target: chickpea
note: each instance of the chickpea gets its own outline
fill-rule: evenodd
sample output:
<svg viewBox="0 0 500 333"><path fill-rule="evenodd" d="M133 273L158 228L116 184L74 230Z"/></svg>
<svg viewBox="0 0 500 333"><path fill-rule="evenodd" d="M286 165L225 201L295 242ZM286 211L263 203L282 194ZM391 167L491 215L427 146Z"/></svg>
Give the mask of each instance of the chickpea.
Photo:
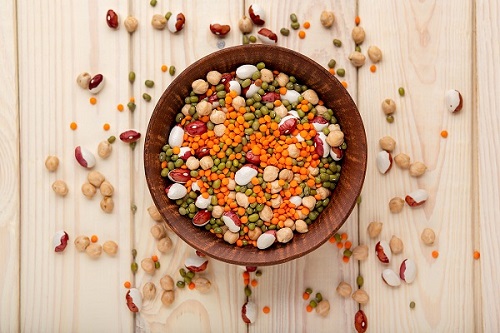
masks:
<svg viewBox="0 0 500 333"><path fill-rule="evenodd" d="M95 259L96 258L100 257L100 256L102 253L102 246L96 243L91 243L86 247L85 251L90 257Z"/></svg>
<svg viewBox="0 0 500 333"><path fill-rule="evenodd" d="M192 84L192 88L194 93L197 94L202 94L206 93L209 87L209 83L204 80L200 79L196 79Z"/></svg>
<svg viewBox="0 0 500 333"><path fill-rule="evenodd" d="M186 166L187 166L189 170L195 170L199 168L200 162L196 157L192 156L190 156L186 161Z"/></svg>
<svg viewBox="0 0 500 333"><path fill-rule="evenodd" d="M159 14L155 14L152 18L151 24L154 28L158 30L162 30L166 27L167 23L167 21L164 15Z"/></svg>
<svg viewBox="0 0 500 333"><path fill-rule="evenodd" d="M89 245L90 245L90 241L89 237L85 236L79 236L74 240L75 248L80 252L84 252Z"/></svg>
<svg viewBox="0 0 500 333"><path fill-rule="evenodd" d="M173 290L168 290L170 291L164 291L161 298L162 303L166 306L170 306L175 300L175 295Z"/></svg>
<svg viewBox="0 0 500 333"><path fill-rule="evenodd" d="M114 202L112 198L106 196L105 198L104 196L100 203L100 206L103 211L108 214L112 212L114 207Z"/></svg>
<svg viewBox="0 0 500 333"><path fill-rule="evenodd" d="M96 193L96 189L92 184L88 183L84 183L82 186L81 190L85 197L86 197L89 199L93 198Z"/></svg>
<svg viewBox="0 0 500 333"><path fill-rule="evenodd" d="M49 172L55 172L58 168L59 164L59 160L57 156L48 156L45 161L45 166Z"/></svg>
<svg viewBox="0 0 500 333"><path fill-rule="evenodd" d="M199 116L203 116L208 115L212 112L212 104L204 100L201 100L196 106L196 112L197 112Z"/></svg>
<svg viewBox="0 0 500 333"><path fill-rule="evenodd" d="M156 272L155 263L151 258L146 258L141 261L141 266L146 273L152 275Z"/></svg>
<svg viewBox="0 0 500 333"><path fill-rule="evenodd" d="M195 285L195 289L197 290L201 293L207 293L210 291L211 287L211 282L207 279L203 277L197 277L192 281Z"/></svg>
<svg viewBox="0 0 500 333"><path fill-rule="evenodd" d="M96 171L92 171L88 174L87 178L90 184L91 184L97 188L99 188L101 185L105 180L105 178L100 172Z"/></svg>
<svg viewBox="0 0 500 333"><path fill-rule="evenodd" d="M131 33L135 32L138 26L138 21L135 17L131 16L128 16L124 21L124 25L126 29L129 33Z"/></svg>
<svg viewBox="0 0 500 333"><path fill-rule="evenodd" d="M211 114L210 117L210 121L215 124L222 124L226 119L226 113L223 111L218 110L214 110Z"/></svg>
<svg viewBox="0 0 500 333"><path fill-rule="evenodd" d="M52 188L54 192L58 195L63 196L63 197L67 195L69 190L68 189L67 184L62 180L57 180L52 184Z"/></svg>
<svg viewBox="0 0 500 333"><path fill-rule="evenodd" d="M117 253L118 249L118 245L116 242L112 241L107 241L103 244L102 248L105 253L109 255L113 256Z"/></svg>
<svg viewBox="0 0 500 333"><path fill-rule="evenodd" d="M236 243L236 242L239 238L239 233L234 233L228 230L228 231L225 232L223 238L227 243L232 244ZM250 229L249 232L251 231Z"/></svg>
<svg viewBox="0 0 500 333"><path fill-rule="evenodd" d="M154 238L158 240L159 240L165 237L166 236L166 232L165 228L161 225L159 224L155 224L157 225L152 226L150 231L153 237Z"/></svg>
<svg viewBox="0 0 500 333"><path fill-rule="evenodd" d="M213 85L218 85L222 77L222 75L220 72L216 71L210 71L209 73L208 71L206 78L209 83Z"/></svg>
<svg viewBox="0 0 500 333"><path fill-rule="evenodd" d="M105 159L109 157L112 151L112 147L110 143L106 140L102 141L101 141L98 146L98 154L101 158Z"/></svg>
<svg viewBox="0 0 500 333"><path fill-rule="evenodd" d="M107 181L103 181L100 187L100 191L103 196L107 197L111 197L114 193L114 187Z"/></svg>
<svg viewBox="0 0 500 333"><path fill-rule="evenodd" d="M296 221L295 222L295 230L300 233L304 233L308 232L308 226L306 222L300 219Z"/></svg>
<svg viewBox="0 0 500 333"><path fill-rule="evenodd" d="M163 219L160 213L155 205L153 204L147 209L150 216L154 221L158 222L162 222L163 220Z"/></svg>
<svg viewBox="0 0 500 333"><path fill-rule="evenodd" d="M171 290L175 290L174 289L175 284L173 278L169 275L167 274L160 279L160 285L162 288L163 289L167 291Z"/></svg>
<svg viewBox="0 0 500 333"><path fill-rule="evenodd" d="M155 283L149 282L143 286L143 296L144 300L152 300L155 298L156 294L156 288L154 284Z"/></svg>
<svg viewBox="0 0 500 333"><path fill-rule="evenodd" d="M173 248L173 244L172 241L168 235L164 235L166 236L158 240L157 247L158 251L162 253L167 253Z"/></svg>

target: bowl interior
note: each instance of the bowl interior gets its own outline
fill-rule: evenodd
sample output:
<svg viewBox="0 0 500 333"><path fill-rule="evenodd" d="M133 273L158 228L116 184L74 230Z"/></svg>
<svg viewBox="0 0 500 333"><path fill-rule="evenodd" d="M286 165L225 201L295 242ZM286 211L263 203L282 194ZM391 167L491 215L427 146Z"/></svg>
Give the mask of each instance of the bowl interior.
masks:
<svg viewBox="0 0 500 333"><path fill-rule="evenodd" d="M153 199L161 214L173 231L191 246L213 258L234 264L250 266L260 266L278 264L300 257L314 250L331 237L343 224L352 210L360 193L366 170L367 151L366 138L362 120L355 104L348 93L337 79L321 66L309 58L294 51L281 47L265 45L244 45L224 49L211 54L195 62L180 74L169 86L159 100L152 114L144 141L144 164L147 183ZM229 244L209 233L203 228L195 227L188 218L179 214L177 205L169 200L164 192L165 182L161 176L158 156L166 142L171 128L175 125L175 117L184 104L184 97L188 95L193 81L200 78L205 78L209 71L216 70L222 73L233 71L241 64L254 64L264 61L267 68L278 70L297 77L300 82L315 90L328 107L332 108L344 133L348 147L344 156L340 180L331 196L331 202L316 221L309 226L309 232L302 234L295 233L292 241L287 244L276 244L265 250L259 250L253 247L240 248Z"/></svg>

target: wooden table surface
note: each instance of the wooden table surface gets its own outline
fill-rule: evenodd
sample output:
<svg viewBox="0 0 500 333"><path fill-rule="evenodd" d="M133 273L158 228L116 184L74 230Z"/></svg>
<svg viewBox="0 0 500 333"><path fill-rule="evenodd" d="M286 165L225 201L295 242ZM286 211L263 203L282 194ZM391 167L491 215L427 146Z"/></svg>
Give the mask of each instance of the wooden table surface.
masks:
<svg viewBox="0 0 500 333"><path fill-rule="evenodd" d="M159 0L155 8L146 1L69 1L53 0L27 1L5 0L0 3L0 79L0 157L0 332L354 332L354 315L360 307L368 317L368 332L500 332L499 279L500 195L499 108L500 53L500 8L496 1L416 0L409 1L369 0L290 1L240 0L185 1ZM218 50L218 42L224 41L226 47L242 44L237 22L254 2L260 4L268 15L265 26L276 32L290 25L289 14L296 13L300 22L310 21L304 40L293 29L288 37L279 36L278 44L301 52L326 67L332 57L346 72L344 80L363 117L368 140L369 159L362 200L343 227L353 245L366 244L370 248L368 260L342 262L342 251L329 242L305 257L278 266L264 267L250 298L259 307L256 323L245 325L239 311L246 300L241 268L213 260L204 274L213 284L208 295L187 288L175 290L175 302L169 307L161 305L159 279L167 273L179 280L178 270L193 250L170 232L175 248L168 254L159 253L149 230L155 223L146 211L152 202L144 177L141 141L134 151L118 140L109 159L98 159L96 168L115 186L113 213L105 214L99 207L100 198L86 199L80 189L88 173L75 162L73 151L78 144L95 151L99 142L132 127L144 134L154 105L174 77L160 70L163 64L176 66L177 74L200 57ZM404 254L394 255L389 267L398 271L402 259L413 258L419 270L415 282L394 289L384 284L380 276L383 268L372 251L378 239L389 240L394 234L404 241ZM379 173L374 159L379 149L378 140L388 134L397 141L395 154L404 152L429 167L420 179L395 166L386 176ZM369 69L371 62L356 70L347 60L355 45L350 36L358 14L367 37L361 47L365 55L369 45L378 45L384 54L374 74ZM78 235L99 235L99 243L112 239L120 245L115 258L104 254L96 261L76 251L73 241ZM124 281L142 290L144 283L154 282L158 291L155 300L144 302L141 314L133 315L126 307ZM387 202L418 188L425 188L431 195L423 207L391 214ZM153 29L150 23L153 14L184 12L187 22L184 30L177 34ZM83 71L104 74L107 83L94 105L89 104L90 93L76 85L76 76ZM308 287L320 292L332 304L328 317L306 312L302 292ZM371 296L368 304L360 306L351 298L341 298L334 289L343 280L355 288L358 275L364 276L363 289ZM158 254L161 268L151 277L141 269L134 275L130 270L132 248L137 250L137 261ZM443 97L448 89L456 89L463 95L463 109L454 115L447 111ZM53 253L52 236L62 228L69 234L70 242L64 253ZM380 104L386 97L394 100L397 106L394 123L387 123ZM223 40L212 35L207 27L215 21L231 25L231 32ZM336 21L331 29L322 28L318 17L323 10L334 10ZM67 181L70 193L65 197L57 197L50 186L58 178ZM110 7L120 16L120 28L115 31L106 26L105 15ZM136 16L140 26L132 36L121 25L126 15ZM425 246L419 237L424 228L432 228L438 237L433 246ZM48 155L57 155L61 161L57 172L49 173L43 165ZM374 221L384 222L380 237L369 239L366 226ZM127 104L130 97L136 97L136 112L117 111L117 104ZM138 77L132 86L127 78L132 69ZM147 78L155 81L154 89L146 88L143 83ZM332 46L334 37L343 41L342 48ZM140 98L145 91L153 97L149 103ZM473 258L474 250L482 253L479 261ZM405 96L398 95L398 87L405 87ZM72 121L79 125L76 131L69 129ZM270 314L262 313L263 306L270 306ZM449 131L446 140L440 136L442 130ZM432 258L432 251L439 251L439 258ZM102 130L105 123L110 125L110 131Z"/></svg>

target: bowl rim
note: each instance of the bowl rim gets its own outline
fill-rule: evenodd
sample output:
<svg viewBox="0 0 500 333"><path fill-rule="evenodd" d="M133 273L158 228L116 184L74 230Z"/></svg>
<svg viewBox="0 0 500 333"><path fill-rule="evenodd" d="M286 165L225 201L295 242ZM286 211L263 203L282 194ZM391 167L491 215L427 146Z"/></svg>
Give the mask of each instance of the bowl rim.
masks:
<svg viewBox="0 0 500 333"><path fill-rule="evenodd" d="M263 266L279 264L301 257L313 251L322 245L344 224L351 214L356 204L356 198L360 195L366 175L367 163L367 139L363 122L357 106L348 92L336 78L314 60L296 51L281 46L258 44L227 47L209 54L192 63L175 78L163 92L150 117L144 141L143 159L147 185L154 203L167 225L187 244L210 257L227 263L250 266ZM285 250L290 249L294 241L281 246L263 250L259 250L255 248L238 248L225 242L224 240L211 235L205 230L201 230L207 239L206 246L202 247L187 235L192 231L187 232L171 221L167 213L167 207L163 206L154 190L153 178L157 176L148 164L150 153L157 157L159 151L153 152L148 145L151 135L154 120L162 113L161 105L166 97L178 89L177 86L183 84L193 69L205 63L235 52L250 52L281 52L290 56L300 62L312 63L317 69L330 77L332 82L339 91L339 99L344 99L353 112L350 117L356 117L356 122L360 125L357 140L361 140L359 150L361 156L357 178L353 180L351 194L354 190L353 199L344 210L344 214L335 229L329 230L318 240L307 248L301 248L297 251ZM240 254L235 257L227 256L227 252L231 251L228 246L232 248L245 254L247 260L243 261ZM319 218L312 226L325 219L323 212ZM190 224L189 229L201 229ZM220 251L221 246L228 249L228 251ZM175 123L167 125L170 130ZM239 64L251 63L247 61L243 61ZM343 181L342 172L339 183ZM161 191L162 195L166 198L165 192ZM176 205L167 198L171 205ZM233 69L240 65L234 64ZM178 214L183 219L189 219ZM329 198L336 192L336 188ZM294 231L294 238L298 236ZM342 121L338 121L342 127ZM208 69L205 74L209 71L214 69ZM154 171L159 174L158 170Z"/></svg>

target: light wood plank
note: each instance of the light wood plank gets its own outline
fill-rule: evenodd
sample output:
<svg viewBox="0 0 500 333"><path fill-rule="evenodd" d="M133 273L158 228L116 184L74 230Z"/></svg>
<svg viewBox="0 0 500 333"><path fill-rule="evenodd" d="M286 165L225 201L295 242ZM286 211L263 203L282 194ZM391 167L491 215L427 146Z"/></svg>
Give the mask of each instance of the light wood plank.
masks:
<svg viewBox="0 0 500 333"><path fill-rule="evenodd" d="M500 49L497 43L490 42L498 39L500 35L500 29L497 24L500 14L500 7L496 1L476 1L476 23L477 79L476 83L477 101L475 112L478 138L477 142L478 170L477 178L478 184L478 217L481 257L480 262L474 265L480 266L481 272L480 279L474 282L482 288L476 299L482 301L482 308L483 316L479 318L484 332L500 331L500 306L498 302L500 291L495 286L499 276L499 272L496 268L500 263L500 254L498 240L500 229L497 224L500 214L498 210L500 194L500 178L498 171L500 164L500 158L497 152L500 140L498 132L500 125L500 120L498 116L498 108L500 100L496 91L496 87L500 79L500 67L497 60L500 55Z"/></svg>
<svg viewBox="0 0 500 333"><path fill-rule="evenodd" d="M354 315L358 308L352 299L343 300L334 290L342 280L354 286L358 272L358 263L353 260L346 264L342 262L342 250L338 250L336 245L327 242L318 249L302 258L281 265L262 268L263 276L257 279L259 283L250 298L259 306L259 317L255 324L249 326L250 332L293 332L302 331L321 332L330 331L334 326L337 331L353 331ZM298 51L310 57L326 68L331 57L337 60L337 68L346 68L346 76L338 79L348 82L348 90L353 98L356 99L357 85L356 69L350 66L348 56L355 46L350 41L350 34L353 27L356 8L354 1L245 1L245 11L252 3L259 3L264 9L268 18L265 26L278 34L278 45ZM331 308L329 315L324 319L315 313L307 313L305 309L308 303L302 299L302 294L308 286L316 292L321 292L324 298L329 300ZM358 222L357 207L353 212L340 232L347 232L355 246L358 242ZM300 39L297 31L290 28L290 18L290 13L295 13L301 23L309 20L311 27L306 31L306 39ZM334 26L329 29L324 28L318 20L323 10L333 10L336 18ZM343 40L344 46L340 48L334 47L332 43L334 37ZM283 26L291 30L287 38L278 33ZM267 315L262 313L263 306L270 306L271 312ZM254 28L254 36L259 28Z"/></svg>
<svg viewBox="0 0 500 333"><path fill-rule="evenodd" d="M16 1L10 0L2 3L0 7L0 15L5 18L0 22L0 65L2 69L0 73L0 80L5 83L0 91L0 131L4 138L0 143L0 178L1 182L0 191L0 242L0 265L5 268L0 276L0 312L2 316L0 327L0 332L11 332L19 330L19 276L20 224L19 150L19 123L18 90L16 13Z"/></svg>
<svg viewBox="0 0 500 333"><path fill-rule="evenodd" d="M470 39L472 28L472 8L469 2L441 1L378 2L358 1L361 24L368 34L362 47L365 52L369 45L378 45L385 55L375 74L370 72L367 64L359 71L359 107L367 128L369 154L368 169L360 215L360 239L371 247L370 258L360 266L371 301L363 308L368 317L370 330L383 332L396 331L472 331L474 327L473 298L471 177L472 75L471 69L472 51ZM389 240L394 233L405 243L404 253L394 257L389 267L397 271L403 258L412 258L418 266L418 276L413 284L393 289L383 283L379 276L384 268L371 253L378 239L370 240L365 230L369 222L376 220L385 222L380 239ZM415 161L423 161L429 168L426 174L419 179L411 178L407 172L395 166L387 175L382 175L376 170L375 156L379 150L378 139L385 135L391 135L397 142L395 153L405 152ZM388 203L393 196L402 196L418 188L425 188L431 196L422 208L412 209L406 206L401 214L393 215L389 212ZM464 97L464 107L461 113L451 114L445 109L444 96L447 89L458 89ZM381 101L386 98L393 98L397 105L394 124L388 124L380 108ZM437 235L437 242L431 247L424 246L419 235L425 226L434 229ZM448 139L442 139L439 132L444 129L450 131ZM400 85L407 91L404 97L397 95ZM432 250L438 250L441 254L436 260L431 257ZM416 308L412 311L408 304L415 300Z"/></svg>
<svg viewBox="0 0 500 333"><path fill-rule="evenodd" d="M160 2L154 7L133 4L131 13L139 19L140 27L132 37L133 69L136 73L137 78L133 88L133 94L136 98L138 106L132 121L133 126L143 133L146 131L150 116L157 101L173 79L168 73L163 73L160 69L163 64L176 66L176 76L189 65L203 56L218 50L217 42L223 40L227 47L239 44L241 39L237 26L238 21L243 11L243 1L228 1L219 0L208 2L180 2L176 1ZM160 298L162 292L159 283L160 278L166 274L171 275L175 281L180 280L179 268L183 267L185 258L195 252L172 232L168 233L174 242L173 252L163 255L156 250L156 242L150 234L150 228L156 223L148 216L147 209L152 203L151 197L145 181L142 150L134 158L133 175L135 203L138 209L135 219L135 243L138 253L137 262L156 253L159 257L162 268L152 277L146 274L141 268L134 279L138 289L148 282L156 283L157 297L151 302L146 303L136 324L138 330L146 332L174 331L179 332L241 332L247 329L240 316L240 310L244 300L243 285L239 268L210 259L208 270L202 274L212 282L212 290L204 296L195 290L177 289L175 302L169 307L163 306ZM175 14L181 11L186 17L186 25L182 31L174 35L166 29L162 31L154 30L150 24L153 14L164 14L169 11ZM233 30L223 39L211 35L209 24L216 22L229 24ZM147 79L154 80L156 86L152 89L146 88L143 82ZM145 91L152 96L152 101L148 103L140 98Z"/></svg>
<svg viewBox="0 0 500 333"><path fill-rule="evenodd" d="M18 2L18 15L24 19L19 22L19 53L23 60L20 70L21 158L21 164L22 207L21 324L21 331L69 332L74 331L103 332L117 331L124 332L133 330L133 316L126 306L123 281L130 279L130 214L129 182L130 176L130 148L118 140L114 145L112 154L106 161L97 157L96 167L115 187L113 214L106 214L98 207L102 196L98 193L92 200L85 199L80 189L89 173L76 163L74 156L74 146L81 145L96 153L98 143L112 134L116 135L130 126L127 115L116 111L116 104L127 102L128 33L122 28L115 32L107 26L105 18L110 5L99 1L80 2L41 1L35 4ZM107 240L115 240L120 246L115 258L104 254L96 261L76 251L73 242L76 236L98 234L100 244ZM105 88L97 97L98 103L94 107L89 104L90 93L80 88L74 80L81 71L103 74L107 80ZM65 252L57 255L52 248L52 237L58 229L64 229L70 235L70 242ZM69 187L69 194L64 198L55 196L50 187L55 179L64 179ZM45 171L44 162L46 155L57 155L61 161L56 173ZM127 12L126 3L116 2L112 6L120 16ZM73 120L80 126L74 132L68 127ZM107 121L112 129L106 133L101 127Z"/></svg>

